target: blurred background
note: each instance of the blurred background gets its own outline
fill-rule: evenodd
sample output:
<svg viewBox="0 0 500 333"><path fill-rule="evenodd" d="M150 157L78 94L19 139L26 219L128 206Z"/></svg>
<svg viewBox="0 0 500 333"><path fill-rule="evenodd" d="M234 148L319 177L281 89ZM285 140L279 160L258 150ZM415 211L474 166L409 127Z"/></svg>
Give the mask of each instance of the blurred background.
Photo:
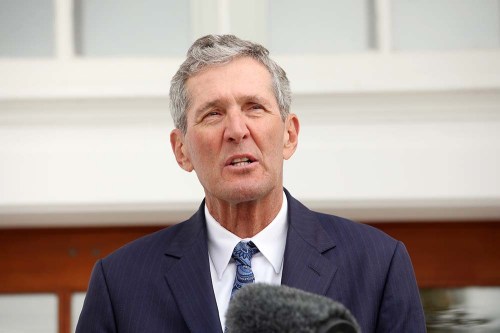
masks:
<svg viewBox="0 0 500 333"><path fill-rule="evenodd" d="M285 187L311 208L368 223L405 242L412 258L426 312L429 332L500 332L500 61L500 0L140 0L0 0L0 332L73 332L94 261L129 241L187 218L196 210L204 195L195 175L186 173L177 166L169 145L169 132L173 127L168 106L169 82L194 39L210 33L229 33L264 44L287 73L293 90L292 111L298 115L302 125L299 147L293 158L285 163Z"/></svg>

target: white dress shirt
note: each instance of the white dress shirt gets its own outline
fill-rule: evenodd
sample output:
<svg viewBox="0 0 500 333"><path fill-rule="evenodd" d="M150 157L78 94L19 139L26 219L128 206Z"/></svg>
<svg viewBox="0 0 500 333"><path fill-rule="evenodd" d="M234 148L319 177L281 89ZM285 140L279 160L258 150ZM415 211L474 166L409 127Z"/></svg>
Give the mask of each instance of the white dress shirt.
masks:
<svg viewBox="0 0 500 333"><path fill-rule="evenodd" d="M236 265L231 257L234 248L242 239L235 235L220 225L210 214L205 204L205 215L207 224L208 240L208 248L212 283L218 308L221 327L225 328L225 314L229 305L230 297L236 273ZM283 261L288 228L287 215L287 199L283 192L283 202L280 210L272 222L264 229L252 238L243 239L245 241L252 241L256 245L260 252L254 255L251 261L252 269L255 278L255 282L260 282L272 284L281 284Z"/></svg>

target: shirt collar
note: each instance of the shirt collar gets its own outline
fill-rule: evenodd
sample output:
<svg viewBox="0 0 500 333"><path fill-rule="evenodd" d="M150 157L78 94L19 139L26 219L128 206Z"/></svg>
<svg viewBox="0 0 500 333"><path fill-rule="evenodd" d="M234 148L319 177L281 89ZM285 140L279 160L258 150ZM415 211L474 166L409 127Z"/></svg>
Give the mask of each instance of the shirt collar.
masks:
<svg viewBox="0 0 500 333"><path fill-rule="evenodd" d="M288 229L287 216L287 209L288 205L286 196L283 192L283 200L281 208L274 220L265 228L252 238L242 240L247 241L252 240L259 250L262 255L270 262L277 275L281 272L282 267ZM208 242L208 251L218 277L220 280L230 261L233 250L236 245L241 239L220 225L210 214L205 203L204 211L207 226Z"/></svg>

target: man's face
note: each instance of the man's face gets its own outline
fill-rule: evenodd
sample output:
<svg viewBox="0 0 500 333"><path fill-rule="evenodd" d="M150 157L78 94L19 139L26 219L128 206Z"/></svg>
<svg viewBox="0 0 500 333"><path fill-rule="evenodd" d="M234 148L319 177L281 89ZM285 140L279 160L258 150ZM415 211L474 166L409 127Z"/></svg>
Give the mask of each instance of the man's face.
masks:
<svg viewBox="0 0 500 333"><path fill-rule="evenodd" d="M184 135L176 128L171 134L171 143L179 165L187 171L195 170L200 182L204 188L207 199L215 198L231 203L237 203L262 198L272 191L282 191L282 182L283 160L290 157L296 149L299 125L296 115L289 115L285 121L282 120L277 102L272 89L271 75L263 65L249 57L237 58L225 65L208 67L187 80L187 87L190 103L187 113L187 130Z"/></svg>

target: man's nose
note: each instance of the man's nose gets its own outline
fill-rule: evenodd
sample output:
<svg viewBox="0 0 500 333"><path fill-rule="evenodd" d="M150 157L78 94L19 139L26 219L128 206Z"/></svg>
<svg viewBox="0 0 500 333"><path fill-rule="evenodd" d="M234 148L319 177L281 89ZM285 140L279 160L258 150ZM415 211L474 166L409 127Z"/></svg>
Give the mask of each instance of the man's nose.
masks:
<svg viewBox="0 0 500 333"><path fill-rule="evenodd" d="M225 140L234 142L239 143L249 135L249 132L244 114L239 110L238 111L228 112L227 114L225 131L224 136Z"/></svg>

